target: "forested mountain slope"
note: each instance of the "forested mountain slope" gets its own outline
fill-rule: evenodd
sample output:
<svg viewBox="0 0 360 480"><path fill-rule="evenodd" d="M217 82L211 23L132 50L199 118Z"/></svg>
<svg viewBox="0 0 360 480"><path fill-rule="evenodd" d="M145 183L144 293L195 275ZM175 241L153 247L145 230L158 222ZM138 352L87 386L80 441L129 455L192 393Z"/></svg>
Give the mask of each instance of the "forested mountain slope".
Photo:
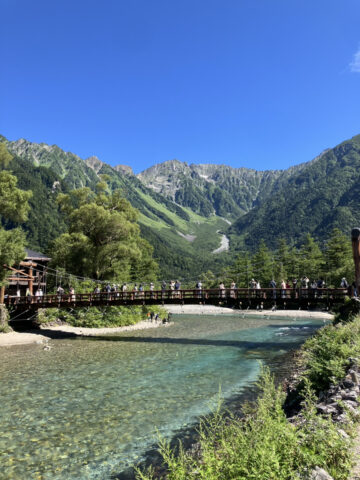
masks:
<svg viewBox="0 0 360 480"><path fill-rule="evenodd" d="M196 276L199 272L210 269L217 271L225 264L231 262L237 250L254 249L262 239L271 247L275 247L279 238L285 238L291 243L299 245L307 233L311 233L317 240L326 240L335 226L346 232L360 223L360 135L322 153L312 161L281 171L268 171L260 172L242 168L236 169L223 165L189 165L175 160L156 165L135 177L130 167L125 166L111 167L94 156L83 160L75 154L63 151L59 147L33 143L23 140L12 142L0 137L15 157L10 167L18 179L20 189L32 189L34 196L30 201L32 208L29 219L23 226L28 235L28 247L45 251L51 241L65 230L65 220L57 207L56 196L59 191L66 192L85 185L94 190L101 174L107 174L111 190L120 188L124 195L140 213L139 222L143 236L154 246L154 255L160 264L162 276ZM230 252L212 253L219 247L222 234L230 236Z"/></svg>
<svg viewBox="0 0 360 480"><path fill-rule="evenodd" d="M300 171L296 171L274 191L248 213L240 218L230 227L229 231L233 244L237 244L239 248L254 248L262 238L270 247L274 247L281 236L296 244L300 244L306 233L310 233L319 240L325 240L336 226L344 232L350 232L351 228L360 224L360 134L325 152L319 157L305 165Z"/></svg>
<svg viewBox="0 0 360 480"><path fill-rule="evenodd" d="M110 189L120 188L124 195L140 213L139 221L143 236L154 246L154 256L160 264L161 273L174 276L179 276L186 272L194 275L203 270L205 264L214 268L223 263L223 255L212 255L211 252L219 246L221 236L217 232L226 228L227 224L224 220L213 216L209 218L194 214L191 210L182 207L145 186L133 175L130 168L122 165L113 168L95 157L84 160L72 153L65 152L55 145L35 144L22 139L14 142L7 141L4 137L0 137L15 158L9 167L18 178L19 187L32 190L34 194L30 202L32 207L28 220L22 225L27 233L28 247L45 251L53 240L65 230L65 221L56 204L57 191L67 192L72 189L85 186L95 190L100 174L108 174Z"/></svg>

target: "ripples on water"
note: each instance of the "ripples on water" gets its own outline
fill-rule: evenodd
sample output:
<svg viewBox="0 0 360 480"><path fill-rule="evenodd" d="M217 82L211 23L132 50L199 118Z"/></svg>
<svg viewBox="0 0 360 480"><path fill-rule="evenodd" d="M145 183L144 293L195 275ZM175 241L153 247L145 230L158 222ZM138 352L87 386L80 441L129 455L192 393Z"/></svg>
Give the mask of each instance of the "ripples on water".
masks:
<svg viewBox="0 0 360 480"><path fill-rule="evenodd" d="M111 479L131 465L140 461L144 453L156 440L158 433L169 437L180 429L187 427L215 406L220 386L225 399L241 394L258 376L261 361L269 363L278 361L286 352L303 342L314 330L323 324L322 320L307 319L243 318L239 316L177 316L173 325L163 328L124 333L120 335L86 338L73 338L51 341L52 349L46 352L41 345L18 346L0 349L0 419L2 431L0 438L0 479L39 479L54 480Z"/></svg>

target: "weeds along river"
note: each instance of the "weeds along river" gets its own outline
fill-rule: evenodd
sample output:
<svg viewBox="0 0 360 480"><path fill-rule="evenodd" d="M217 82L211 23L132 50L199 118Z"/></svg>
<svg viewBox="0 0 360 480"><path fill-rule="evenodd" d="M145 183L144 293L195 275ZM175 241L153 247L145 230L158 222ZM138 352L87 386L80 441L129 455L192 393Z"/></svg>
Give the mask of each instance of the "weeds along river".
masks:
<svg viewBox="0 0 360 480"><path fill-rule="evenodd" d="M277 366L282 365L288 351L298 346L319 327L323 325L323 320L302 318L246 317L240 314L215 316L173 315L173 324L166 327L123 333L116 336L59 339L50 341L51 350L44 350L43 344L0 348L0 421L1 425L0 446L0 479L43 479L50 480L113 479L121 477L121 472L143 460L145 452L157 441L158 434L169 438L191 425L215 406L220 388L224 399L240 397L258 377L261 363Z"/></svg>

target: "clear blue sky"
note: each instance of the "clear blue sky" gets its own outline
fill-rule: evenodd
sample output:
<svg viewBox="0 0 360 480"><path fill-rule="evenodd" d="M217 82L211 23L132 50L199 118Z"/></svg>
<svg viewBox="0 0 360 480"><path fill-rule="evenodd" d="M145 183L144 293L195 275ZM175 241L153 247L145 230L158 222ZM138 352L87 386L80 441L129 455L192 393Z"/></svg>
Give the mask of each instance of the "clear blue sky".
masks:
<svg viewBox="0 0 360 480"><path fill-rule="evenodd" d="M137 172L154 164L174 158L191 163L222 163L259 169L284 168L311 159L322 151L360 132L360 2L356 0L99 0L0 0L1 16L0 41L0 132L12 141L20 138L57 145L84 158L93 155L110 164L128 164Z"/></svg>

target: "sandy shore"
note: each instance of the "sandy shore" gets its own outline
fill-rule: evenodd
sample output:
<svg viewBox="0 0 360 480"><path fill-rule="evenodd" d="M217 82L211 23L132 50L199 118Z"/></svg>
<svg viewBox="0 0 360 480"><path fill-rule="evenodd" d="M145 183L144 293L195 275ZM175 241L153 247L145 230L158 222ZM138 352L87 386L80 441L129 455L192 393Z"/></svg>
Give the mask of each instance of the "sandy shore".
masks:
<svg viewBox="0 0 360 480"><path fill-rule="evenodd" d="M117 333L126 331L143 330L141 329L157 328L161 326L167 326L170 324L163 325L162 322L157 321L157 322L142 321L137 324L123 327L103 328L92 328L74 327L69 325L49 326L41 326L39 330L34 330L30 332L20 332L0 333L0 347L6 347L15 345L34 344L46 344L50 339L57 338L54 334L59 333L58 337L61 338L61 333L65 334L83 336L92 336Z"/></svg>
<svg viewBox="0 0 360 480"><path fill-rule="evenodd" d="M162 321L155 321L151 322L146 320L133 325L126 326L120 327L88 328L82 327L76 327L68 325L54 326L53 327L47 326L40 326L41 330L46 331L52 331L70 333L83 336L92 336L117 333L128 331L140 330L152 328L157 328L161 326L166 326L170 324L163 325Z"/></svg>
<svg viewBox="0 0 360 480"><path fill-rule="evenodd" d="M170 313L175 314L208 315L218 315L223 314L255 316L290 317L294 317L298 318L303 317L312 318L331 319L333 318L333 314L327 312L323 312L302 310L277 310L273 311L271 310L240 310L223 307L220 307L208 305L164 305L164 308Z"/></svg>
<svg viewBox="0 0 360 480"><path fill-rule="evenodd" d="M44 344L48 342L49 338L37 332L41 331L35 331L31 332L18 332L0 333L0 347L6 347L15 345L34 344Z"/></svg>

